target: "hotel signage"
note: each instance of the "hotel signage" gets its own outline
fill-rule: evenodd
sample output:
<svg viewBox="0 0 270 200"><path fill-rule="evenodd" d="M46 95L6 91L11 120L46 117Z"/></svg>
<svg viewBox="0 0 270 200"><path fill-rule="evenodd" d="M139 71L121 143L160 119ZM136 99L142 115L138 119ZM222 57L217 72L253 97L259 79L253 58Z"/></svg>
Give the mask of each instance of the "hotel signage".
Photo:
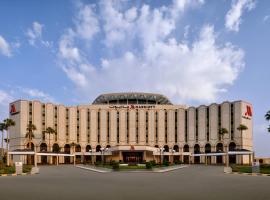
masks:
<svg viewBox="0 0 270 200"><path fill-rule="evenodd" d="M19 112L16 107L15 104L11 104L10 107L10 114L13 115L20 113Z"/></svg>
<svg viewBox="0 0 270 200"><path fill-rule="evenodd" d="M243 118L248 119L250 120L252 116L252 111L251 106L247 105L246 106L246 110L244 112Z"/></svg>
<svg viewBox="0 0 270 200"><path fill-rule="evenodd" d="M142 109L140 108L149 109L153 109L156 107L153 105L135 105L131 104L133 105L117 105L109 106L109 108L114 109Z"/></svg>

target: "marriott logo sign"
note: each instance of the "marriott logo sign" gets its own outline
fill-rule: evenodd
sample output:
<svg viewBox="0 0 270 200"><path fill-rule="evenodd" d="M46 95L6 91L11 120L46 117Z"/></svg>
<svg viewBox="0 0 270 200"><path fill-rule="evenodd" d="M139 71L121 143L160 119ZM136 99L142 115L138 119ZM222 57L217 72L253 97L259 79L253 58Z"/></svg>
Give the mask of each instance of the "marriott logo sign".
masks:
<svg viewBox="0 0 270 200"><path fill-rule="evenodd" d="M246 109L244 110L244 114L243 118L247 119L251 119L252 115L252 111L251 106L247 105L246 104Z"/></svg>

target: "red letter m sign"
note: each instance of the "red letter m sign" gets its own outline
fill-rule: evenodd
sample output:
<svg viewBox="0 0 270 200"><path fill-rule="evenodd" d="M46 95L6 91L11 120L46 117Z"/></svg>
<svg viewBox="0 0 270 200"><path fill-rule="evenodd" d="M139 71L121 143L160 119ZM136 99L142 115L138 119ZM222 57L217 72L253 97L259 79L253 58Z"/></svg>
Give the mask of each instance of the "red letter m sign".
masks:
<svg viewBox="0 0 270 200"><path fill-rule="evenodd" d="M16 108L14 104L12 104L10 108L10 112L11 114L16 113Z"/></svg>
<svg viewBox="0 0 270 200"><path fill-rule="evenodd" d="M248 104L246 107L245 117L246 116L252 117L252 111L250 106Z"/></svg>

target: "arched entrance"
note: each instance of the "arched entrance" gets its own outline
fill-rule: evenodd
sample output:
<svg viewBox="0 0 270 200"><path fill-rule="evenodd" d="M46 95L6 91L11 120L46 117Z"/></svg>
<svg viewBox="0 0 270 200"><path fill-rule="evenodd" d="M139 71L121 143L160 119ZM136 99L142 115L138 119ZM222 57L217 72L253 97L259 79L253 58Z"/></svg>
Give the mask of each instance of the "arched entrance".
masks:
<svg viewBox="0 0 270 200"><path fill-rule="evenodd" d="M208 142L205 146L205 151L206 155L207 153L211 153L211 146ZM206 164L211 164L211 156L206 156L206 162L205 160Z"/></svg>
<svg viewBox="0 0 270 200"><path fill-rule="evenodd" d="M85 162L87 163L91 163L92 159L91 160L92 156L88 155L86 156L85 157ZM86 148L86 154L87 152L92 153L92 149L90 145L87 145Z"/></svg>
<svg viewBox="0 0 270 200"><path fill-rule="evenodd" d="M52 148L52 152L55 153L59 153L60 152L60 148L58 144L56 143L54 144L53 144ZM57 164L57 156L53 156L52 159L53 164Z"/></svg>
<svg viewBox="0 0 270 200"><path fill-rule="evenodd" d="M29 165L33 165L34 163L34 155L27 155L27 164ZM27 143L27 149L30 151L35 151L35 147L33 143L31 142L29 143Z"/></svg>
<svg viewBox="0 0 270 200"><path fill-rule="evenodd" d="M236 155L229 155L229 163L236 164ZM233 142L232 141L229 145L229 151L235 151L236 149L236 144Z"/></svg>
<svg viewBox="0 0 270 200"><path fill-rule="evenodd" d="M64 149L64 153L66 154L70 154L70 145L69 144L65 144ZM64 159L64 163L66 164L70 164L70 156L65 156Z"/></svg>
<svg viewBox="0 0 270 200"><path fill-rule="evenodd" d="M195 144L194 149L194 154L200 154L200 148L199 144ZM200 162L200 156L194 156L194 164L199 164Z"/></svg>
<svg viewBox="0 0 270 200"><path fill-rule="evenodd" d="M47 152L47 144L46 143L42 143L40 146L40 152L42 153L43 151L43 153ZM47 164L47 156L41 156L41 164Z"/></svg>
<svg viewBox="0 0 270 200"><path fill-rule="evenodd" d="M180 161L180 156L178 155L174 155L173 158L173 162L176 163ZM178 153L179 151L179 146L178 145L174 145L173 149L175 153Z"/></svg>
<svg viewBox="0 0 270 200"><path fill-rule="evenodd" d="M78 164L79 163L81 163L81 155L76 155L76 160L74 161ZM75 147L75 152L81 152L81 147L78 143Z"/></svg>
<svg viewBox="0 0 270 200"><path fill-rule="evenodd" d="M185 164L189 164L189 155L184 155L183 160ZM187 143L185 146L184 144L183 151L185 152L189 152L189 146Z"/></svg>
<svg viewBox="0 0 270 200"><path fill-rule="evenodd" d="M223 153L224 152L223 149L223 144L222 143L218 143L216 146L216 152L219 153ZM216 157L216 163L218 164L222 164L223 162L223 156L219 156L221 155L217 156Z"/></svg>
<svg viewBox="0 0 270 200"><path fill-rule="evenodd" d="M168 155L164 155L163 158L163 162L166 161L164 162L169 162L169 156ZM164 152L169 152L169 146L168 145L164 145Z"/></svg>
<svg viewBox="0 0 270 200"><path fill-rule="evenodd" d="M96 162L102 162L102 156L101 155L97 155L96 158ZM101 147L102 146L98 145L96 147L96 152L101 152Z"/></svg>

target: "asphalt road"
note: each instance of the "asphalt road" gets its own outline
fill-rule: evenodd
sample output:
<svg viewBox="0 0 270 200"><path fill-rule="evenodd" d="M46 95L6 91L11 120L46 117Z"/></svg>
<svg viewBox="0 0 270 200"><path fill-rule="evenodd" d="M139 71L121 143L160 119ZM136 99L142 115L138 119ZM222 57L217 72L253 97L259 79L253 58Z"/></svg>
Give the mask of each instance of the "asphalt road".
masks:
<svg viewBox="0 0 270 200"><path fill-rule="evenodd" d="M82 199L93 200L97 199L122 200L137 200L141 199L170 200L188 200L192 199L207 200L270 200L270 177L259 177L240 175L232 175L222 174L223 167L209 166L193 166L165 173L144 173L138 172L134 173L128 172L98 173L80 169L70 166L47 166L40 169L41 174L29 176L5 177L0 177L0 200L50 200L54 199L67 200L77 200Z"/></svg>

